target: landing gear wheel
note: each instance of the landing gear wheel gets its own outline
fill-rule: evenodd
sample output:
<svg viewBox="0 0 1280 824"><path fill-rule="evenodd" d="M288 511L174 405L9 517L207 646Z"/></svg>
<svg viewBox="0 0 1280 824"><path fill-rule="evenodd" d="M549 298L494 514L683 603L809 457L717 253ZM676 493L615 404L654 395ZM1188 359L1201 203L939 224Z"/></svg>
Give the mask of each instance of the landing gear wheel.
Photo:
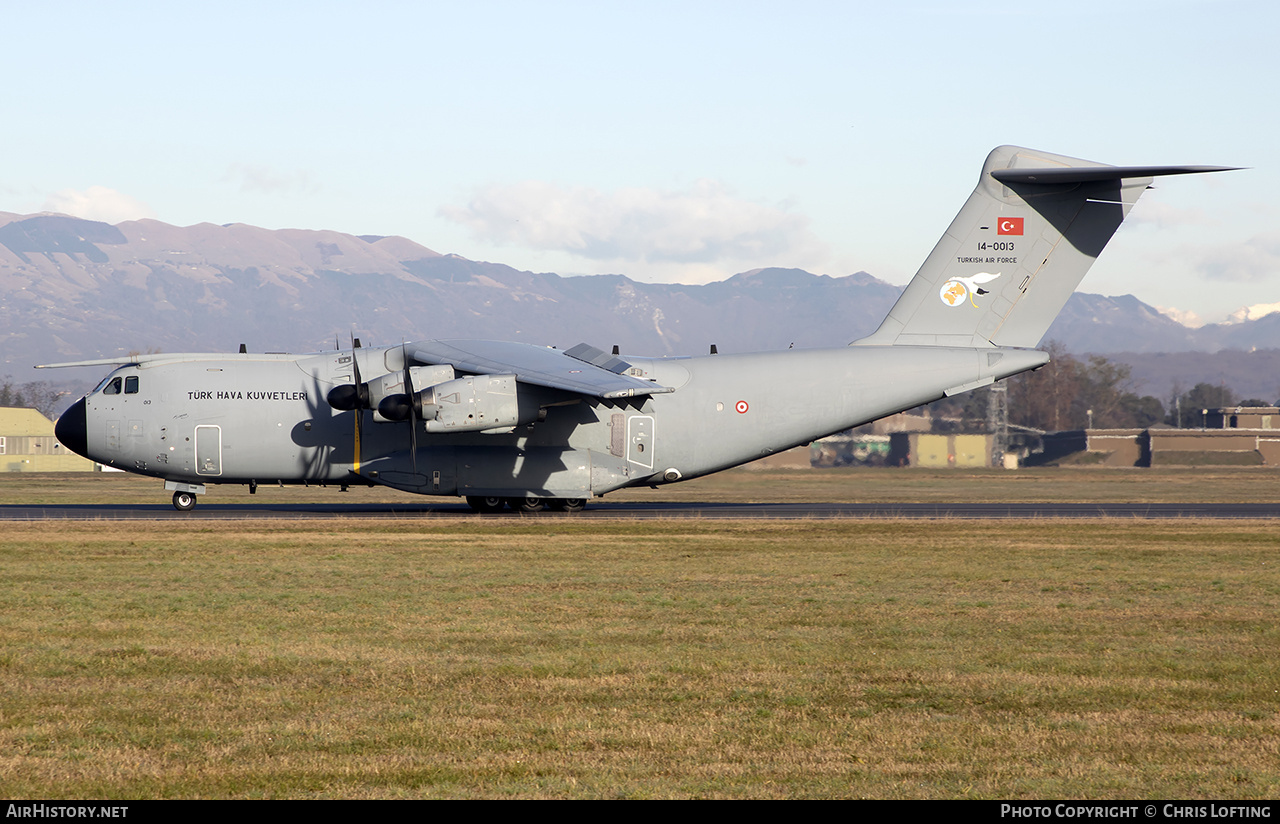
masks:
<svg viewBox="0 0 1280 824"><path fill-rule="evenodd" d="M553 510L571 513L580 512L585 508L586 500L582 498L571 498L567 499L553 499L549 502L550 506Z"/></svg>
<svg viewBox="0 0 1280 824"><path fill-rule="evenodd" d="M192 510L196 504L196 497L193 493L180 491L174 493L172 500L173 505L178 511L185 512Z"/></svg>
<svg viewBox="0 0 1280 824"><path fill-rule="evenodd" d="M547 507L547 500L539 497L531 496L523 496L523 497L507 499L508 504L514 510L518 512L529 513L533 513L541 511Z"/></svg>
<svg viewBox="0 0 1280 824"><path fill-rule="evenodd" d="M485 514L490 514L500 512L506 505L506 500L500 497L484 496L467 496L466 501L471 508L478 513Z"/></svg>

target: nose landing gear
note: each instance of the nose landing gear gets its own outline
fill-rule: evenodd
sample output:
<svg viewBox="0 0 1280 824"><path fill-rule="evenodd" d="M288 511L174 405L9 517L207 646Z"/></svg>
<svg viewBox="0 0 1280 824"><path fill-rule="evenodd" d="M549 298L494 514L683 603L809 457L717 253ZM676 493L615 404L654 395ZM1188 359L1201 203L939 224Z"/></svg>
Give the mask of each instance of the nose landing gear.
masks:
<svg viewBox="0 0 1280 824"><path fill-rule="evenodd" d="M165 481L165 490L173 492L172 501L174 508L181 512L191 511L195 506L197 501L196 496L205 492L207 488L202 484L195 484L178 481Z"/></svg>

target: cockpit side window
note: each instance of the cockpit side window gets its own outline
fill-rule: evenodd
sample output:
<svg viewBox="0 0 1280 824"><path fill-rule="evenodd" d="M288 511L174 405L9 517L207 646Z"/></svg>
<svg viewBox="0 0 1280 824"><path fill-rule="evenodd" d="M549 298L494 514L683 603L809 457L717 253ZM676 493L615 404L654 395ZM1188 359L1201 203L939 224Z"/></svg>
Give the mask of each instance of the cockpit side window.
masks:
<svg viewBox="0 0 1280 824"><path fill-rule="evenodd" d="M138 376L130 376L125 378L124 385L124 390L125 394L137 394L139 390L139 380Z"/></svg>
<svg viewBox="0 0 1280 824"><path fill-rule="evenodd" d="M102 390L102 394L107 395L115 395L120 394L122 386L122 381L120 377L115 377L106 383Z"/></svg>

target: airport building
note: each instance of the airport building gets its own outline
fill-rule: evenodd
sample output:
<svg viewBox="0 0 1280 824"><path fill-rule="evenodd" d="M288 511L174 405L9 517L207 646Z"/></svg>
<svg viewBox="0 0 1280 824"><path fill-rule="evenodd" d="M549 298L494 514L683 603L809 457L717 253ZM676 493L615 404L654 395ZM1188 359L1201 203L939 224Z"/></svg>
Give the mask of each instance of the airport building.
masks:
<svg viewBox="0 0 1280 824"><path fill-rule="evenodd" d="M813 467L857 465L935 468L972 468L1002 466L1013 469L1020 465L1084 465L1121 467L1280 466L1280 407L1234 407L1201 410L1202 429L1176 428L1164 425L1130 429L1094 429L1041 433L1012 433L1002 455L992 434L928 432L928 426L902 426L888 432L887 436L861 434L832 436L811 445Z"/></svg>
<svg viewBox="0 0 1280 824"><path fill-rule="evenodd" d="M1157 426L1143 429L1089 430L1048 433L1044 436L1044 462L1065 461L1118 467L1177 466L1280 466L1280 409L1273 407L1230 407L1201 411L1203 428L1194 429Z"/></svg>
<svg viewBox="0 0 1280 824"><path fill-rule="evenodd" d="M1203 411L1205 428L1210 429L1241 429L1280 430L1280 407L1230 407Z"/></svg>
<svg viewBox="0 0 1280 824"><path fill-rule="evenodd" d="M92 471L96 468L94 462L73 453L58 442L54 434L54 424L37 410L28 408L0 407L0 472L51 472Z"/></svg>

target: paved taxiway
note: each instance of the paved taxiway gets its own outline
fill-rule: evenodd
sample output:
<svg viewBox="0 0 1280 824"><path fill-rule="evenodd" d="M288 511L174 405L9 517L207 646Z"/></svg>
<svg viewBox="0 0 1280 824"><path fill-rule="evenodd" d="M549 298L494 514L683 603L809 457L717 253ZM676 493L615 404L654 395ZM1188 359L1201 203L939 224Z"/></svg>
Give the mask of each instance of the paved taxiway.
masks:
<svg viewBox="0 0 1280 824"><path fill-rule="evenodd" d="M1280 519L1280 503L789 503L618 503L596 502L583 511L569 515L552 512L525 514L509 512L481 517L494 518L673 519L683 518L754 519L1038 519L1057 518L1080 519L1107 518L1140 519ZM166 503L145 505L74 504L53 506L0 505L0 521L49 520L238 520L366 518L377 519L474 516L465 504L232 504L202 503L190 512L179 512Z"/></svg>

